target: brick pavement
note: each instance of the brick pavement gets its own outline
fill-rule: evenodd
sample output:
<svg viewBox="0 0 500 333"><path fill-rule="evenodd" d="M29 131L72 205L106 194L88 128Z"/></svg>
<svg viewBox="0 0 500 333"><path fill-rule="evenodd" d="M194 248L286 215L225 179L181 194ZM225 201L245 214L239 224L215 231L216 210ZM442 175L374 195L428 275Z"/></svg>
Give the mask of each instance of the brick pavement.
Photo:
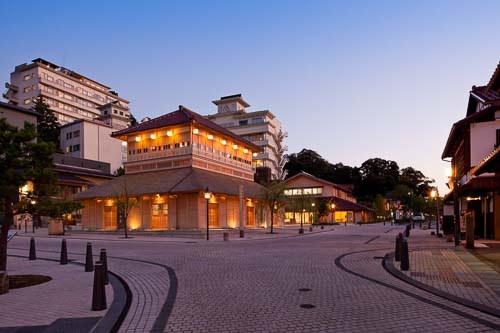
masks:
<svg viewBox="0 0 500 333"><path fill-rule="evenodd" d="M299 237L284 237L266 240L264 236L248 241L228 242L203 240L170 242L156 241L158 237L120 241L103 238L93 240L94 248L107 247L111 269L119 274L131 287L133 298L129 313L121 330L129 332L151 331L160 322L161 331L172 332L431 332L457 330L472 332L495 332L500 328L500 319L459 305L414 287L388 274L382 267L380 257L393 250L394 237L403 227L385 225L365 225L361 226L334 226L335 230ZM39 238L37 247L56 257L60 240L49 238ZM412 239L420 246L449 246L441 243L427 233L412 234ZM26 251L30 239L19 237L12 242L9 252L16 253ZM69 239L68 250L82 255L86 239ZM167 267L171 269L178 281L175 293L171 293L173 287ZM169 299L174 302L170 315L165 316L165 309ZM314 308L302 308L306 304L312 304Z"/></svg>

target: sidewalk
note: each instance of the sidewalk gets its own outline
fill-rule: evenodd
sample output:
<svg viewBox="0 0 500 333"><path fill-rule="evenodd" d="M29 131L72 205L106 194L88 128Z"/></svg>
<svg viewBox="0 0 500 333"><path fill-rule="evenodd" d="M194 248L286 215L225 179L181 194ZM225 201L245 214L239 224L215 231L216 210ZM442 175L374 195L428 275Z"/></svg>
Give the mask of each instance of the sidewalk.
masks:
<svg viewBox="0 0 500 333"><path fill-rule="evenodd" d="M50 276L52 280L42 284L18 289L12 289L6 294L0 295L0 332L40 332L47 328L69 330L73 332L88 332L96 325L100 318L106 314L107 310L99 311L91 311L93 283L94 273L85 272L82 266L72 264L62 265L56 262L38 259L33 261L24 258L8 256L8 275L19 275L30 274ZM110 283L106 288L106 293L108 309L113 301L113 289Z"/></svg>
<svg viewBox="0 0 500 333"><path fill-rule="evenodd" d="M467 250L462 246L455 248L453 243L448 243L442 238L430 236L429 231L413 229L408 241L410 246L409 257L409 271L400 271L400 262L395 262L393 257L385 261L386 266L391 273L411 284L430 292L467 306L495 315L500 316L500 273L491 266ZM485 247L477 241L479 247Z"/></svg>

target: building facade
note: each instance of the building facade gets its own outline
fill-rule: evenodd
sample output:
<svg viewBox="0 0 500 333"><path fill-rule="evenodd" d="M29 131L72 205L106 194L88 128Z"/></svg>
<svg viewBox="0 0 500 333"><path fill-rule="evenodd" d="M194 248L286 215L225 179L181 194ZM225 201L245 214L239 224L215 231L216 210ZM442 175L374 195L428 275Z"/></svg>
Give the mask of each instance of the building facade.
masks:
<svg viewBox="0 0 500 333"><path fill-rule="evenodd" d="M285 189L284 194L287 199L287 203L285 215L285 222L293 224L307 223L333 223L337 222L344 223L349 223L368 222L373 220L373 210L357 203L356 199L352 194L347 187L329 182L314 176L305 172L301 172L285 180ZM321 205L326 209L326 214L320 217Z"/></svg>
<svg viewBox="0 0 500 333"><path fill-rule="evenodd" d="M6 84L7 92L2 96L8 100L9 104L18 105L29 109L33 107L36 99L41 96L54 112L58 119L60 124L65 124L78 119L86 119L90 120L102 117L106 118L108 122L110 113L114 115L112 126L117 129L125 128L129 122L130 114L128 101L118 96L111 88L66 68L57 65L38 57L28 64L27 63L16 66L10 77L10 82Z"/></svg>
<svg viewBox="0 0 500 333"><path fill-rule="evenodd" d="M469 99L466 117L453 124L442 155L442 159L451 159L452 175L448 184L452 191L445 198L445 202L454 199L456 207L454 211L455 221L459 221L461 233L465 233L468 228L474 232L474 236L486 239L500 240L500 175L494 167L497 159L500 142L500 63L488 84L480 87L473 86L469 94Z"/></svg>
<svg viewBox="0 0 500 333"><path fill-rule="evenodd" d="M101 185L75 195L76 199L81 200L85 207L82 211L83 228L91 230L115 230L124 226L117 205L121 198L129 198L135 202L128 219L128 227L132 229L153 230L184 229L205 229L207 221L210 227L219 228L231 228L262 227L264 222L259 211L258 199L262 191L262 187L253 181L252 155L259 150L259 147L181 105L178 110L114 133L112 136L127 143L127 160L124 164L126 174ZM210 194L209 200L205 200L204 193L208 190Z"/></svg>
<svg viewBox="0 0 500 333"><path fill-rule="evenodd" d="M218 124L260 147L260 151L255 154L252 158L252 164L256 169L260 170L264 168L268 170L272 179L280 178L285 161L282 157L288 148L283 144L287 134L282 128L280 121L276 118L274 114L267 110L262 111L248 112L245 109L251 106L242 98L241 94L222 97L213 102L217 107L217 113L208 116L208 119Z"/></svg>
<svg viewBox="0 0 500 333"><path fill-rule="evenodd" d="M108 163L110 164L111 169L111 173L115 173L117 169L121 167L126 158L127 148L125 142L110 136L115 130L112 126L100 121L94 120L80 119L61 126L60 131L60 147L64 154L68 156Z"/></svg>

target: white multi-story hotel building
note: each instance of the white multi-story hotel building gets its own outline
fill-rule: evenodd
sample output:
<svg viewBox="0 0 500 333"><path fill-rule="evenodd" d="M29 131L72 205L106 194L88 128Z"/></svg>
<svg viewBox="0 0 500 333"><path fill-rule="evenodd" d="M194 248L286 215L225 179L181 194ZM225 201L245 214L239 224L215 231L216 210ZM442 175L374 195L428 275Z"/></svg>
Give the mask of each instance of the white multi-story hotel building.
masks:
<svg viewBox="0 0 500 333"><path fill-rule="evenodd" d="M287 134L282 128L280 121L268 110L249 112L245 109L251 106L243 99L241 94L222 97L213 102L218 108L217 114L208 115L208 119L216 123L260 147L261 151L253 155L252 163L259 173L259 168L268 168L271 178L281 178L282 168L285 162L283 156L287 149L283 142Z"/></svg>
<svg viewBox="0 0 500 333"><path fill-rule="evenodd" d="M38 57L29 64L25 63L17 66L10 76L10 83L6 83L7 92L3 96L10 104L17 105L27 108L32 108L37 97L42 96L57 116L60 124L66 124L78 119L92 120L97 118L102 120L116 129L122 129L128 126L130 115L128 101L118 96L111 88L66 68L54 64Z"/></svg>

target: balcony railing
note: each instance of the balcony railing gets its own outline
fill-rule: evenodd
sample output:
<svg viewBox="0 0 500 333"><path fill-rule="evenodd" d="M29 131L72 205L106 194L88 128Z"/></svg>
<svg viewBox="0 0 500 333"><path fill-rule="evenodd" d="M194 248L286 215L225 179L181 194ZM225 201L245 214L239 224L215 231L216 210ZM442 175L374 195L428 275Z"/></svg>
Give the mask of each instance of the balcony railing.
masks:
<svg viewBox="0 0 500 333"><path fill-rule="evenodd" d="M154 159L172 157L190 154L192 153L192 147L184 147L182 148L177 148L166 150L156 151L152 151L145 153L131 155L127 155L127 162L132 162L149 160Z"/></svg>

